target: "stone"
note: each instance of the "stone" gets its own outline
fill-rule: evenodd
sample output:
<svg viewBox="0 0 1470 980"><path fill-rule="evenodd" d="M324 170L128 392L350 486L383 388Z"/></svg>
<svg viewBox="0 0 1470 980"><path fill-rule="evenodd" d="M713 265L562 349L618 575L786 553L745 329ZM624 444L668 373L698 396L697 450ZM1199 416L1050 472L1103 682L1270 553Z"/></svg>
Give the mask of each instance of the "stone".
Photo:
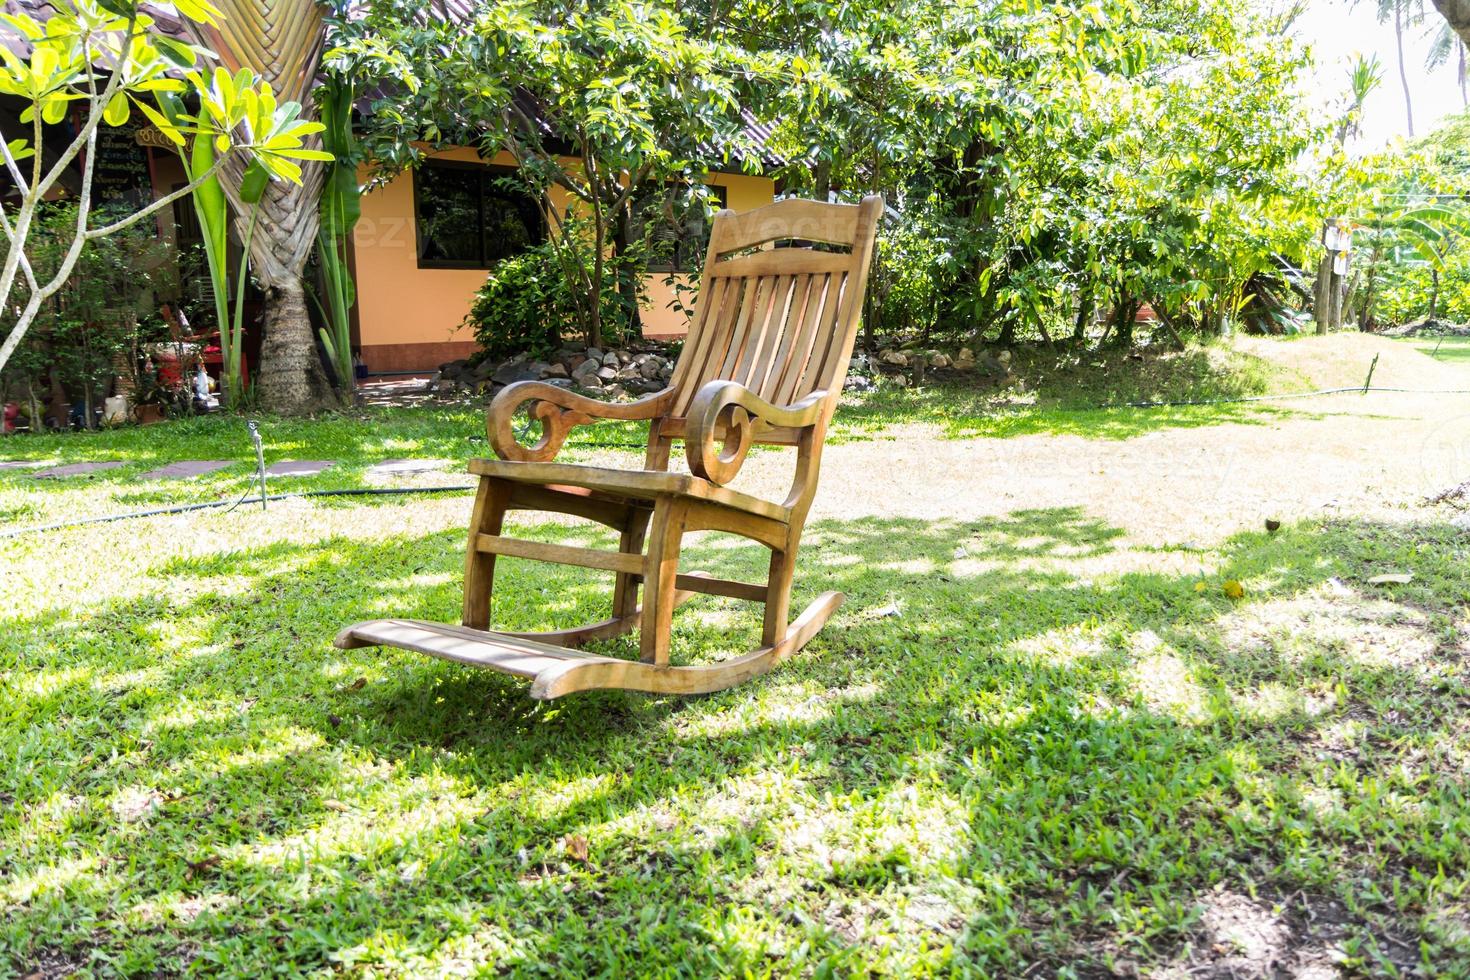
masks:
<svg viewBox="0 0 1470 980"><path fill-rule="evenodd" d="M636 372L644 378L649 379L657 377L661 369L661 365L655 360L650 358L637 366Z"/></svg>
<svg viewBox="0 0 1470 980"><path fill-rule="evenodd" d="M621 362L616 351L610 351L603 356L602 360L603 366L615 368L620 366Z"/></svg>
<svg viewBox="0 0 1470 980"><path fill-rule="evenodd" d="M140 475L139 480L175 479L201 476L233 465L232 461L183 460L168 464Z"/></svg>
<svg viewBox="0 0 1470 980"><path fill-rule="evenodd" d="M426 472L443 468L451 464L449 460L439 459L386 459L374 464L366 470L370 474L409 474Z"/></svg>
<svg viewBox="0 0 1470 980"><path fill-rule="evenodd" d="M313 460L283 460L272 464L265 469L266 475L275 477L308 476L317 474L336 465L335 461Z"/></svg>
<svg viewBox="0 0 1470 980"><path fill-rule="evenodd" d="M1007 350L1002 350L993 356L997 362L1008 370L1012 359L1011 351Z"/></svg>
<svg viewBox="0 0 1470 980"><path fill-rule="evenodd" d="M617 370L610 366L604 366L595 373L597 377L604 381L610 381L616 378L618 373Z"/></svg>
<svg viewBox="0 0 1470 980"><path fill-rule="evenodd" d="M589 359L580 364L572 370L571 377L575 380L582 382L591 377L596 377L601 367L600 362Z"/></svg>
<svg viewBox="0 0 1470 980"><path fill-rule="evenodd" d="M574 383L568 378L554 377L545 379L545 383L563 389L571 389Z"/></svg>
<svg viewBox="0 0 1470 980"><path fill-rule="evenodd" d="M576 383L585 388L595 390L600 390L603 386L602 381L595 372L576 379Z"/></svg>
<svg viewBox="0 0 1470 980"><path fill-rule="evenodd" d="M884 350L880 356L883 363L897 367L906 367L909 362L909 358L901 352L890 350Z"/></svg>
<svg viewBox="0 0 1470 980"><path fill-rule="evenodd" d="M957 358L951 365L955 370L967 372L973 370L976 362L972 359Z"/></svg>
<svg viewBox="0 0 1470 980"><path fill-rule="evenodd" d="M666 381L671 378L674 370L674 365L671 363L663 365L658 374L659 378Z"/></svg>
<svg viewBox="0 0 1470 980"><path fill-rule="evenodd" d="M585 356L590 360L601 362L604 357L604 351L596 347L588 347L585 351Z"/></svg>
<svg viewBox="0 0 1470 980"><path fill-rule="evenodd" d="M956 356L956 360L968 360L972 361L975 359L972 349L965 347L960 349Z"/></svg>
<svg viewBox="0 0 1470 980"><path fill-rule="evenodd" d="M930 366L934 368L945 368L950 367L953 362L948 356L942 353L936 353L930 357L929 362Z"/></svg>
<svg viewBox="0 0 1470 980"><path fill-rule="evenodd" d="M568 378L570 373L565 365L558 363L548 364L541 373L541 379L560 378Z"/></svg>
<svg viewBox="0 0 1470 980"><path fill-rule="evenodd" d="M86 462L62 465L41 470L32 475L36 478L57 478L88 474L95 472L117 468L127 465L122 461L103 461L99 462Z"/></svg>
<svg viewBox="0 0 1470 980"><path fill-rule="evenodd" d="M613 384L608 386L603 389L603 394L610 398L627 397L627 391L620 385Z"/></svg>
<svg viewBox="0 0 1470 980"><path fill-rule="evenodd" d="M588 362L589 359L583 354L577 353L561 359L569 371L573 371L584 363Z"/></svg>
<svg viewBox="0 0 1470 980"><path fill-rule="evenodd" d="M617 370L616 375L617 379L624 381L641 377L639 371L630 364L622 367Z"/></svg>
<svg viewBox="0 0 1470 980"><path fill-rule="evenodd" d="M538 380L541 376L540 370L536 365L518 361L513 361L503 365L492 373L489 379L496 384L507 385L520 381L533 380Z"/></svg>
<svg viewBox="0 0 1470 980"><path fill-rule="evenodd" d="M439 377L449 380L457 379L459 375L463 372L467 364L467 360L459 359L444 363L439 366Z"/></svg>

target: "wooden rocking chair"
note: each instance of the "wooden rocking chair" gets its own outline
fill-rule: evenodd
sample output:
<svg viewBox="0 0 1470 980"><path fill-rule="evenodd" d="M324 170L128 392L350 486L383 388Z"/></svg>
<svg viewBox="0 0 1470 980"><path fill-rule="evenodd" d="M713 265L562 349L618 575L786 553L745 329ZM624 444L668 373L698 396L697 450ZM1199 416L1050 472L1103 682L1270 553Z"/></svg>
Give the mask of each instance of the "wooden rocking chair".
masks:
<svg viewBox="0 0 1470 980"><path fill-rule="evenodd" d="M629 404L606 404L542 382L520 382L503 389L490 405L486 427L498 459L471 460L469 471L481 477L469 531L461 626L395 619L356 623L337 635L337 647L394 646L532 679L531 696L545 700L596 687L688 694L719 690L765 672L808 643L845 597L837 592L824 593L788 624L790 594L800 536L815 492L825 432L840 394L861 312L881 199L872 195L855 207L789 199L741 215L722 210L715 219L692 327L668 389ZM551 633L490 632L490 599L497 556L529 558L616 572L611 619ZM712 594L765 603L761 648L735 659L707 665L674 666L669 663L671 612L694 594ZM633 471L552 462L571 427L602 419L651 420L645 468ZM771 549L767 582L759 585L678 572L682 535L695 530L730 531ZM551 511L593 520L621 532L617 553L501 537L503 515L512 508ZM796 446L794 483L783 502L772 502L727 488L754 442ZM640 628L640 662L590 654L575 647ZM516 442L513 416L527 404L542 429L540 441L528 448ZM691 474L668 471L671 444L683 440Z"/></svg>

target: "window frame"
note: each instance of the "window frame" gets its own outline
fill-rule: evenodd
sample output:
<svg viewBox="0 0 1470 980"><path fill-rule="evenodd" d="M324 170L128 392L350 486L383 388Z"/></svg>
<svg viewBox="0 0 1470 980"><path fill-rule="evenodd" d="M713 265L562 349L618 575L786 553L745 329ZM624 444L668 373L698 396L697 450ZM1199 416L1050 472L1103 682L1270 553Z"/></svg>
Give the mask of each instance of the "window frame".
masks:
<svg viewBox="0 0 1470 980"><path fill-rule="evenodd" d="M703 250L686 258L687 268L679 268L679 249L683 242L681 238L675 240L675 248L669 262L650 262L644 269L649 274L697 276L702 272ZM719 201L715 213L728 207L729 185L708 181L704 181L702 186ZM691 185L685 182L673 180L649 183L648 189L662 192L681 192ZM707 249L709 235L712 229L713 213L705 218L704 243Z"/></svg>
<svg viewBox="0 0 1470 980"><path fill-rule="evenodd" d="M415 256L418 269L441 269L487 271L493 269L503 259L487 260L484 256L486 186L490 180L516 175L519 168L500 164L479 163L470 161L429 159L422 162L412 173L413 191L413 214L415 233ZM477 199L477 236L481 257L477 260L437 259L424 257L425 243L422 214L424 188L420 173L424 168L473 172L480 175ZM547 220L540 203L528 192L525 196L535 207L537 224L533 231L533 245L544 243L547 235Z"/></svg>

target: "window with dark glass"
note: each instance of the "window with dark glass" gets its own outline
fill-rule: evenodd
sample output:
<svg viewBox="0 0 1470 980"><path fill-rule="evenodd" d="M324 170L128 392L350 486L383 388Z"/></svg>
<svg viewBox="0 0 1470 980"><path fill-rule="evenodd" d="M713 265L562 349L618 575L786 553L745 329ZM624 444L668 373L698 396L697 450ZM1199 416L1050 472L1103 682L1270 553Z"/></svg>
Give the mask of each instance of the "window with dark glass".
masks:
<svg viewBox="0 0 1470 980"><path fill-rule="evenodd" d="M514 171L509 168L430 161L421 166L414 175L418 259L420 267L465 268L490 268L500 261L544 240L545 230L540 206L532 196L507 185Z"/></svg>
<svg viewBox="0 0 1470 980"><path fill-rule="evenodd" d="M647 242L650 250L647 269L654 272L699 272L709 241L710 223L714 212L726 206L726 187L708 184L698 192L685 185L664 184L648 186L639 190L633 197L630 233L631 240Z"/></svg>

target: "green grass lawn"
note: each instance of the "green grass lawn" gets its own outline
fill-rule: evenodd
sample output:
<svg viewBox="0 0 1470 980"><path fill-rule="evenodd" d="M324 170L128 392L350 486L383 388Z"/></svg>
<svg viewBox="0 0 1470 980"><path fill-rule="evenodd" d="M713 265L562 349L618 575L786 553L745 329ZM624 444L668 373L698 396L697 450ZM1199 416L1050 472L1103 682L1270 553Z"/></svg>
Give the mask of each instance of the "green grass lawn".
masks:
<svg viewBox="0 0 1470 980"><path fill-rule="evenodd" d="M768 676L726 692L683 700L605 691L537 704L518 681L396 650L335 651L330 638L345 623L388 614L451 621L458 611L467 497L300 500L0 539L0 976L314 975L809 975L1252 976L1312 967L1354 975L1470 975L1470 723L1470 539L1445 511L1405 510L1400 520L1314 519L1201 547L1148 548L1079 509L1023 510L985 521L819 521L805 536L795 605L835 588L849 600L807 650ZM246 469L193 482L141 486L130 476L171 459L245 457L242 421L217 418L110 433L18 439L2 446L53 459L125 458L126 471L52 483L0 472L7 526L243 492ZM366 465L386 457L462 458L485 452L478 409L445 407L266 425L270 458L339 459L341 466L298 487L366 486ZM495 614L500 627L531 631L604 617L608 584L598 572L503 561ZM980 436L986 396L971 389L885 390L845 404L839 434L857 440L940 413L932 438ZM699 599L675 615L676 663L729 657L758 645L758 614L735 600ZM1036 391L1032 419L1083 419L1077 434L1110 439L1149 430L1135 409L1088 409L1112 369L1104 364L1075 387ZM759 551L708 536L691 539L685 567L752 580L765 568ZM579 433L571 458L639 439L634 426ZM515 534L594 545L602 532L521 522ZM1262 421L1217 407L1196 418L1149 416L1167 425ZM462 482L457 466L415 481ZM1408 584L1373 584L1385 573L1411 574ZM633 654L629 637L599 651Z"/></svg>
<svg viewBox="0 0 1470 980"><path fill-rule="evenodd" d="M0 801L0 962L22 975L79 969L103 975L517 972L723 975L1020 972L1085 976L1249 957L1252 941L1218 925L1222 915L1274 921L1276 943L1366 974L1470 972L1465 890L1470 881L1466 648L1470 563L1463 531L1437 523L1314 522L1235 537L1212 551L1147 552L1078 510L1022 511L987 522L825 521L808 532L798 598L841 588L850 600L810 649L769 677L724 693L688 700L602 692L539 705L508 679L394 650L333 651L330 636L350 620L384 614L450 619L457 608L465 500L395 501L370 508L299 503L269 512L105 526L0 542ZM597 574L506 561L496 615L504 626L529 630L600 617L606 592ZM675 646L685 660L726 656L756 645L758 618L736 601L706 600L676 616ZM754 578L760 556L710 538L691 547L689 567ZM1369 585L1386 570L1413 574L1410 585ZM542 524L523 533L564 540L567 529Z"/></svg>
<svg viewBox="0 0 1470 980"><path fill-rule="evenodd" d="M1445 337L1421 337L1407 338L1405 342L1438 360L1457 365L1470 365L1470 337L1447 336Z"/></svg>

